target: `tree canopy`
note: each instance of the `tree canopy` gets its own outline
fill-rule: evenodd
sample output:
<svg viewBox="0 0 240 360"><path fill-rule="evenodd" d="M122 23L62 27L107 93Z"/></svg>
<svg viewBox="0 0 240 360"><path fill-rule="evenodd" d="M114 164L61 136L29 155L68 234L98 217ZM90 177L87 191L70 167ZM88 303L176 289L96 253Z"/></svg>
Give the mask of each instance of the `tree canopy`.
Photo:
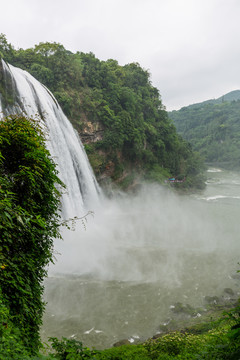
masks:
<svg viewBox="0 0 240 360"><path fill-rule="evenodd" d="M59 102L63 110L79 133L83 136L87 125L91 123L94 129L102 129L101 136L95 141L87 144L86 148L90 161L97 176L103 174L111 163L115 164L112 178L120 178L124 168L134 168L144 176L154 179L163 179L169 176L185 176L189 181L188 185L203 183L199 168L200 162L198 155L194 154L188 143L179 136L162 103L160 94L158 89L152 86L149 72L141 67L138 63L131 63L121 67L116 60L111 59L104 61L97 59L93 53L71 52L58 43L41 43L30 49L25 50L21 49L15 50L7 41L4 35L0 35L0 50L2 57L12 64L28 71L51 90ZM194 172L198 179L190 179Z"/></svg>

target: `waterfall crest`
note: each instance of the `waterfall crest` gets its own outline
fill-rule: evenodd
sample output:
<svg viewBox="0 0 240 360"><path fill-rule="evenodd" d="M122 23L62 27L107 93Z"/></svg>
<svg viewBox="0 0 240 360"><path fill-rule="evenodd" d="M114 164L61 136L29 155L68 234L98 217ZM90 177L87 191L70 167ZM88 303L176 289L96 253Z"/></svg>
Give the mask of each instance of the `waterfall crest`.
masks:
<svg viewBox="0 0 240 360"><path fill-rule="evenodd" d="M63 218L67 218L75 216L82 216L88 210L94 210L94 205L98 202L100 190L92 170L80 139L77 133L74 129L51 92L43 85L27 72L6 63L2 60L0 66L0 85L3 90L0 94L0 118L13 114L23 114L33 118L40 117L44 123L47 129L48 135L47 147L54 161L57 165L59 176L66 186L66 192L62 197L62 214Z"/></svg>

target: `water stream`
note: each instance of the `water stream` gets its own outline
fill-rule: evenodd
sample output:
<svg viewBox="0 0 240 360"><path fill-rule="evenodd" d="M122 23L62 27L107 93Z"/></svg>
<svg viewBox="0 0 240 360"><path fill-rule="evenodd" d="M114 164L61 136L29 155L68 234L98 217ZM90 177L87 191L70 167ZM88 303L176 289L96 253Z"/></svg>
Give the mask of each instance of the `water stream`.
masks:
<svg viewBox="0 0 240 360"><path fill-rule="evenodd" d="M77 134L74 130L71 124L64 114L56 100L49 90L27 72L8 64L1 60L0 65L0 71L2 71L1 82L2 87L5 88L5 98L0 92L0 119L5 116L18 114L40 120L47 137L47 146L59 170L59 176L68 189L62 197L62 216L66 218L83 215L92 205L97 203L99 198L100 190L93 173L82 144Z"/></svg>

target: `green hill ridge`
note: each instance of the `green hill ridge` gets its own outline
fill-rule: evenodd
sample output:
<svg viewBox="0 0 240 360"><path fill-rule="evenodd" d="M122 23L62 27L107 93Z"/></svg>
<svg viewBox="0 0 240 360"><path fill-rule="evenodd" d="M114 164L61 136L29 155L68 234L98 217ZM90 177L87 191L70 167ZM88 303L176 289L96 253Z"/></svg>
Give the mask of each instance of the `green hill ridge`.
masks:
<svg viewBox="0 0 240 360"><path fill-rule="evenodd" d="M228 169L240 169L240 90L235 90L215 100L210 100L184 107L177 111L172 111L168 113L175 125L178 132L183 138L191 143L194 150L199 152L204 158L206 162L218 165Z"/></svg>
<svg viewBox="0 0 240 360"><path fill-rule="evenodd" d="M216 99L211 99L203 101L204 102L196 103L192 104L186 107L193 107L198 108L196 107L203 106L209 104L219 104L225 102L230 102L240 100L240 90L233 90L233 91L226 93L228 94L223 95Z"/></svg>

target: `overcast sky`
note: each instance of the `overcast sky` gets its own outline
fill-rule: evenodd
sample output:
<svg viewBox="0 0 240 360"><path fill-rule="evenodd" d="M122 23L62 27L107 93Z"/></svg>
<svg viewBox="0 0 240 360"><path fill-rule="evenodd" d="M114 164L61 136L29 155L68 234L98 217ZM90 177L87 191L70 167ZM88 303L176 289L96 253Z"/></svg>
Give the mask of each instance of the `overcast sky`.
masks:
<svg viewBox="0 0 240 360"><path fill-rule="evenodd" d="M184 106L211 98L216 98L230 91L240 88L240 0L0 0L1 6L1 13L0 32L6 35L8 41L16 48L28 48L45 41L62 43L66 49L73 51L93 52L100 60L115 59L122 65L132 62L137 62L145 69L151 73L152 84L160 90L163 102L168 110L178 109Z"/></svg>

